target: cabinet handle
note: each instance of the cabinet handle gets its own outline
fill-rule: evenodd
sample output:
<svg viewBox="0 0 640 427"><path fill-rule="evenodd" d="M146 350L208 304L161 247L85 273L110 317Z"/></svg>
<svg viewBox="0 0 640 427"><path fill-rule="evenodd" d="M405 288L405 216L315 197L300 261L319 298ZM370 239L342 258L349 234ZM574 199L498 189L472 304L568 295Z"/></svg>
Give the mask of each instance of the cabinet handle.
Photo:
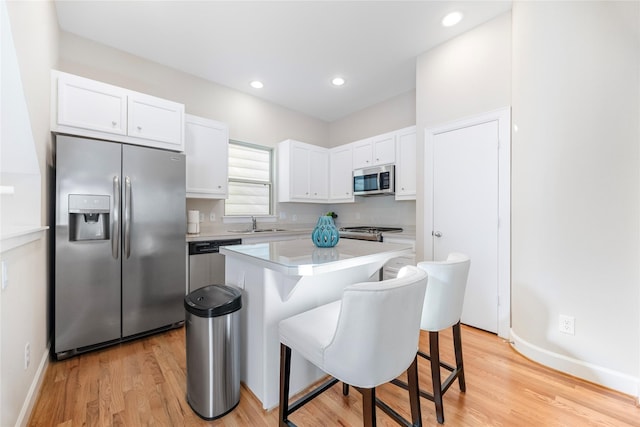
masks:
<svg viewBox="0 0 640 427"><path fill-rule="evenodd" d="M222 186L220 185L218 185L219 190Z"/></svg>
<svg viewBox="0 0 640 427"><path fill-rule="evenodd" d="M137 126L138 131L141 131L142 129L142 127L141 126Z"/></svg>
<svg viewBox="0 0 640 427"><path fill-rule="evenodd" d="M116 121L112 121L112 127L117 127L117 122Z"/></svg>

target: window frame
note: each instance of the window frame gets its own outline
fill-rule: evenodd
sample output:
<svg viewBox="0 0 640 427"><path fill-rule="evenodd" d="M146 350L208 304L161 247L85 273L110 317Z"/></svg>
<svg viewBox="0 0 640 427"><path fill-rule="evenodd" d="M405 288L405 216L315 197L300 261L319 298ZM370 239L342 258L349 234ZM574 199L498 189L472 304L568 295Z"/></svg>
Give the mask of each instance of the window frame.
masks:
<svg viewBox="0 0 640 427"><path fill-rule="evenodd" d="M228 198L224 200L224 215L225 219L246 218L254 216L262 218L273 217L275 216L275 201L274 197L275 193L274 189L275 167L275 149L272 147L237 140L229 139L229 145L236 145L264 151L269 153L269 181L265 182L265 181L246 179L240 179L232 178L229 174L227 179L228 184L235 183L258 184L268 185L269 192L268 190L269 204L269 213L266 215L257 215L248 213L238 214L227 214L227 209L226 205Z"/></svg>

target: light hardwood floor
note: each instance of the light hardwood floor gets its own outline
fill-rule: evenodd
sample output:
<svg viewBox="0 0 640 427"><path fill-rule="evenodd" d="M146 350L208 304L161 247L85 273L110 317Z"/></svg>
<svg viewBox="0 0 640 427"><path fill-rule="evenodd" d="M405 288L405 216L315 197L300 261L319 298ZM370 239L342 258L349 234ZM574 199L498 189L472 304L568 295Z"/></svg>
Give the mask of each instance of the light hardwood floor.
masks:
<svg viewBox="0 0 640 427"><path fill-rule="evenodd" d="M277 409L266 413L250 391L243 387L239 406L223 418L210 422L199 419L186 402L186 373L184 328L183 328L61 361L50 362L29 426L277 426ZM456 383L444 396L445 426L640 426L640 411L633 398L545 368L517 354L506 342L492 334L463 326L462 335L467 392L460 393ZM353 391L345 398L337 385L292 415L291 419L300 426L361 426L361 401L359 393ZM409 419L408 398L405 391L390 384L379 388L377 395ZM433 403L421 399L423 426L437 425ZM452 361L451 334L446 333L441 336L442 357ZM421 387L429 390L429 367L422 359L419 370ZM398 425L378 409L378 426ZM422 332L420 349L428 350L428 336Z"/></svg>

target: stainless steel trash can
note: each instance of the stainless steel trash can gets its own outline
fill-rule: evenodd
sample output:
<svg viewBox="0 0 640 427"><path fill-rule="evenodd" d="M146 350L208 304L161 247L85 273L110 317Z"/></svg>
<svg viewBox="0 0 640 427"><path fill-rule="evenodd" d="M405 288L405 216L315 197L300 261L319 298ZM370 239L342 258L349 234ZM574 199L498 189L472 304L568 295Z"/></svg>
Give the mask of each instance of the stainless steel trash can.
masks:
<svg viewBox="0 0 640 427"><path fill-rule="evenodd" d="M187 400L192 409L202 418L209 420L221 417L236 407L240 399L240 348L239 325L241 302L241 293L239 289L223 285L211 285L196 290L187 295L183 301L186 312L186 349L187 371Z"/></svg>

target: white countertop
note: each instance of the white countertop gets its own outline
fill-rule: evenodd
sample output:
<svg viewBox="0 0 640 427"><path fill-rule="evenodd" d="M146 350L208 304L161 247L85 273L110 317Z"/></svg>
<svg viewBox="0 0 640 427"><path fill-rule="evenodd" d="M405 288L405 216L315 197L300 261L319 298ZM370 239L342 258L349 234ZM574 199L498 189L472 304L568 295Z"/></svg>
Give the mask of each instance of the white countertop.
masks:
<svg viewBox="0 0 640 427"><path fill-rule="evenodd" d="M271 232L267 231L255 233L249 232L236 232L220 229L203 228L201 232L197 234L186 234L186 242L192 242L212 240L229 239L237 238L244 239L259 237L282 236L297 236L306 234L310 237L313 230L313 226L305 226L296 228L280 225L275 225L274 228L285 228L286 231ZM383 233L383 236L391 239L396 238L411 239L415 240L415 228L405 228L403 232L395 232ZM268 226L260 228L269 228Z"/></svg>
<svg viewBox="0 0 640 427"><path fill-rule="evenodd" d="M369 264L412 253L412 244L385 243L345 239L341 239L334 248L317 248L310 239L304 239L280 241L247 245L235 245L220 248L220 252L226 256L237 257L263 267L293 276L308 276L322 274L362 265Z"/></svg>
<svg viewBox="0 0 640 427"><path fill-rule="evenodd" d="M314 227L308 228L287 229L286 231L279 231L273 232L269 231L257 232L236 232L225 230L204 230L197 234L186 234L186 241L189 242L226 239L232 239L236 238L243 239L259 237L278 236L294 236L302 234L308 234L310 238L313 228ZM277 229L281 227L273 227Z"/></svg>

